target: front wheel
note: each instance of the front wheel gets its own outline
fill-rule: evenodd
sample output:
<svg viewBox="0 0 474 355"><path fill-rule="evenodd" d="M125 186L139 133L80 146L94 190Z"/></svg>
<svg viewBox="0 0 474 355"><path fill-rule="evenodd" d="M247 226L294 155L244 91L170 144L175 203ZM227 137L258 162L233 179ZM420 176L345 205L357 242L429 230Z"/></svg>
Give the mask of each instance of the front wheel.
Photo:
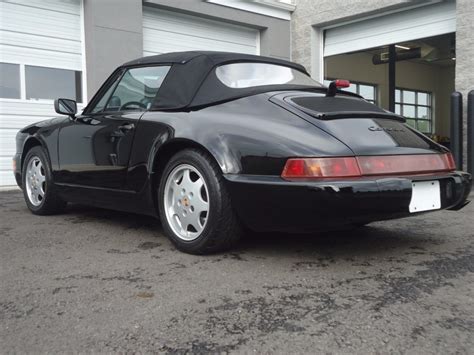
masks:
<svg viewBox="0 0 474 355"><path fill-rule="evenodd" d="M52 178L52 174L47 156L43 148L39 146L36 146L27 152L22 171L22 184L25 201L30 211L35 214L42 215L54 214L63 211L67 203L60 199L55 190Z"/></svg>
<svg viewBox="0 0 474 355"><path fill-rule="evenodd" d="M160 216L165 232L173 243L179 250L193 254L206 254L229 249L238 241L241 233L240 225L232 208L230 198L224 185L222 174L216 163L207 155L198 150L188 149L180 152L173 156L164 169L158 193Z"/></svg>

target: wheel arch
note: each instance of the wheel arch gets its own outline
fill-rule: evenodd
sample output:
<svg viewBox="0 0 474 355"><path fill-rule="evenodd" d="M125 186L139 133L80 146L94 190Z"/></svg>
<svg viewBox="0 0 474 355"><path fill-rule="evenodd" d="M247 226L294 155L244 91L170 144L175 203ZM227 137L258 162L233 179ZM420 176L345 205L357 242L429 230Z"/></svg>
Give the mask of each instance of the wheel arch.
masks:
<svg viewBox="0 0 474 355"><path fill-rule="evenodd" d="M23 171L23 167L26 156L29 150L31 150L33 147L38 146L42 147L43 149L45 148L45 144L36 136L30 136L24 141L21 157L21 170L19 171ZM46 154L49 161L49 155L47 149L45 149Z"/></svg>

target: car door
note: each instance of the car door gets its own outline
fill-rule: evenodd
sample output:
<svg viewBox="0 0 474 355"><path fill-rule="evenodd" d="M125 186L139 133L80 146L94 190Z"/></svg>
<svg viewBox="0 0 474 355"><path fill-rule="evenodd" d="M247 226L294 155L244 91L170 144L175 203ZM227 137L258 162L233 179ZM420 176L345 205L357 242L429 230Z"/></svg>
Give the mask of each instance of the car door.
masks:
<svg viewBox="0 0 474 355"><path fill-rule="evenodd" d="M164 78L170 67L154 66L130 68L118 71L107 81L106 86L83 113L61 128L58 143L60 172L56 178L57 183L77 185L85 187L89 187L121 190L126 188L126 177L128 165L133 143L134 133L140 118L151 105Z"/></svg>

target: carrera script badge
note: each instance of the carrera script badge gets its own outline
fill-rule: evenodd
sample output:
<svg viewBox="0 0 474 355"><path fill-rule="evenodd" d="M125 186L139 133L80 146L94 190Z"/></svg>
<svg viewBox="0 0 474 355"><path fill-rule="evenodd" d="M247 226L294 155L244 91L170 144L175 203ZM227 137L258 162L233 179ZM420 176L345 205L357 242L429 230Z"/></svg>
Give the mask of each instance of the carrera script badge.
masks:
<svg viewBox="0 0 474 355"><path fill-rule="evenodd" d="M378 131L395 132L404 132L404 129L398 128L387 128L372 126L371 126L367 128L371 131Z"/></svg>

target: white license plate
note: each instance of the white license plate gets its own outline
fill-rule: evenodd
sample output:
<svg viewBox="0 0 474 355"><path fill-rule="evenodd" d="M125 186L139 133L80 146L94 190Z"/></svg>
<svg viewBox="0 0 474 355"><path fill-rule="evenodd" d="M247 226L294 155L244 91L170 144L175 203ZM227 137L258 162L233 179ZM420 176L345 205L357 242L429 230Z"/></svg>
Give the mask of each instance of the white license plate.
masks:
<svg viewBox="0 0 474 355"><path fill-rule="evenodd" d="M410 213L420 212L424 211L440 209L441 207L440 189L440 185L439 181L420 181L416 182L412 182L412 196L409 208Z"/></svg>

